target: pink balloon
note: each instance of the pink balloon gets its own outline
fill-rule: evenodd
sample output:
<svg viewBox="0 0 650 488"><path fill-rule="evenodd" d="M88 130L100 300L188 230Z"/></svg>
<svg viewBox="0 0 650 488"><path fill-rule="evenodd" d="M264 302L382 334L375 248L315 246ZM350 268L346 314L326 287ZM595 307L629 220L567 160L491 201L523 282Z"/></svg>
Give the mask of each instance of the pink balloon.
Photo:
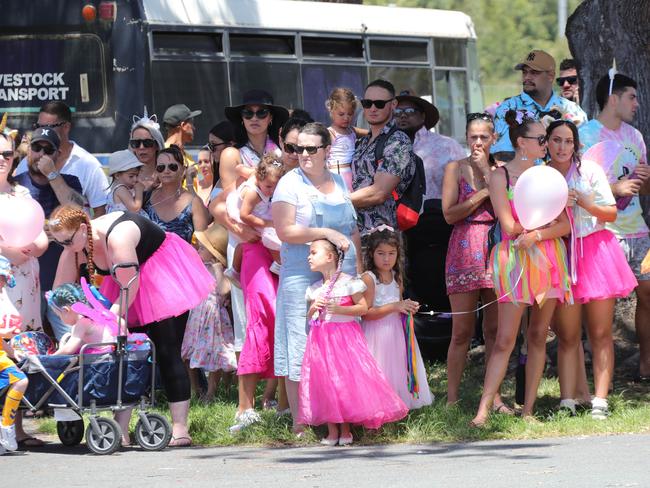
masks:
<svg viewBox="0 0 650 488"><path fill-rule="evenodd" d="M532 167L523 172L517 181L514 188L514 206L521 225L527 230L536 229L549 223L559 216L566 206L568 194L568 187L564 176L555 169L548 166L541 165Z"/></svg>
<svg viewBox="0 0 650 488"><path fill-rule="evenodd" d="M45 219L43 210L39 203L31 198L21 197L10 197L0 199L0 242L6 246L18 248L26 246L34 242L43 229Z"/></svg>

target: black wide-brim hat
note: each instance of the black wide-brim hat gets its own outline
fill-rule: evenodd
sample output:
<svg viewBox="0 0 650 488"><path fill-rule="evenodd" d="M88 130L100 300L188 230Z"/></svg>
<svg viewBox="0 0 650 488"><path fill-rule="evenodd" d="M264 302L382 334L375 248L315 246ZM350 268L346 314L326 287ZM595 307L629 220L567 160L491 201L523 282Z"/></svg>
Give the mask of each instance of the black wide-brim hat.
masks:
<svg viewBox="0 0 650 488"><path fill-rule="evenodd" d="M287 109L281 106L274 105L273 97L267 92L263 90L255 89L245 92L243 95L241 104L235 106L225 107L224 111L226 118L236 125L240 124L242 120L241 112L243 108L249 105L261 105L269 108L273 117L274 124L279 128L289 119L289 113Z"/></svg>
<svg viewBox="0 0 650 488"><path fill-rule="evenodd" d="M408 89L402 91L399 95L395 97L398 102L407 101L412 103L421 109L425 116L424 126L429 130L434 127L439 121L439 111L433 104L422 98L417 96L412 90Z"/></svg>

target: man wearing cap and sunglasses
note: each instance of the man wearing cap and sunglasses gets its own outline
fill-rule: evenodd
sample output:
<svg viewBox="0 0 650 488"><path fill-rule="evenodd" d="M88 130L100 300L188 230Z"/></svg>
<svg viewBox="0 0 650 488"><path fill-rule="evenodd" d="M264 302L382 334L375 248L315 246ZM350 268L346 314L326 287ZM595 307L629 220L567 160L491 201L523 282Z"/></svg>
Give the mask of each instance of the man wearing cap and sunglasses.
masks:
<svg viewBox="0 0 650 488"><path fill-rule="evenodd" d="M184 104L178 104L168 107L164 114L163 120L167 133L167 139L165 142L165 148L175 145L182 149L185 168L195 164L192 158L185 150L185 145L192 142L194 138L194 124L193 120L196 116L201 115L202 111L198 110L192 111Z"/></svg>
<svg viewBox="0 0 650 488"><path fill-rule="evenodd" d="M496 109L495 122L495 128L498 138L497 142L491 147L491 152L497 160L508 161L514 157L514 149L509 139L508 125L505 120L505 115L508 110L518 110L527 111L534 114L540 119L545 115L560 114L562 118L570 120L578 126L587 121L587 116L580 106L573 102L554 93L553 88L556 72L556 63L553 57L544 51L538 50L533 50L513 69L522 71L522 83L523 89L520 94L507 99Z"/></svg>

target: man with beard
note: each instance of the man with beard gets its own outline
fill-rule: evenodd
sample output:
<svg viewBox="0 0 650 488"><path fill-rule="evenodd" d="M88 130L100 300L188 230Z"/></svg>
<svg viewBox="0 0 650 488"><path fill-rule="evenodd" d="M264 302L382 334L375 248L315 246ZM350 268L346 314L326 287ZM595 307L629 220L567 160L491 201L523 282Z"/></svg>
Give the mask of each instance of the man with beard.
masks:
<svg viewBox="0 0 650 488"><path fill-rule="evenodd" d="M354 190L350 199L357 210L359 231L363 234L382 224L387 224L397 230L396 205L393 192L401 195L408 187L415 173L415 163L413 159L413 148L408 136L400 130L394 130L393 112L397 104L394 86L390 82L379 79L368 84L361 102L366 120L370 127L370 133L359 140L352 161L353 180L352 185ZM377 136L388 135L381 160L375 161L375 151Z"/></svg>
<svg viewBox="0 0 650 488"><path fill-rule="evenodd" d="M579 93L579 83L576 62L572 59L565 59L560 63L559 72L559 76L556 81L561 90L561 96L577 104L580 104Z"/></svg>
<svg viewBox="0 0 650 488"><path fill-rule="evenodd" d="M575 103L554 93L552 89L557 67L554 58L549 54L540 50L532 50L522 62L516 65L514 69L522 71L523 92L506 100L497 109L495 119L495 128L499 140L492 146L491 151L497 160L508 161L514 157L514 150L510 141L505 115L508 110L515 110L526 111L540 119L548 115L555 119L561 118L572 121L578 126L587 121L587 117L584 111Z"/></svg>
<svg viewBox="0 0 650 488"><path fill-rule="evenodd" d="M423 200L435 199L440 200L442 193L442 182L445 166L451 161L462 159L466 156L466 152L459 143L452 138L429 131L439 122L439 113L436 107L425 99L419 97L411 90L403 90L396 98L398 104L393 113L394 120L398 128L406 133L412 141L414 153L422 159L426 178L426 193Z"/></svg>

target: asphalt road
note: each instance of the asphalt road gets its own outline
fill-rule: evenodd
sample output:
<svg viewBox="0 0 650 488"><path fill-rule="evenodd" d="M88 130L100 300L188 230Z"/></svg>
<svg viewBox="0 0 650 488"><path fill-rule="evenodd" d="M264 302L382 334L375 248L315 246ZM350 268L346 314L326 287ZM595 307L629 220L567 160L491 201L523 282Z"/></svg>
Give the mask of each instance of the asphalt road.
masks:
<svg viewBox="0 0 650 488"><path fill-rule="evenodd" d="M499 441L468 443L331 448L325 447L289 448L208 448L170 449L160 452L145 452L136 448L120 451L110 456L96 456L89 454L84 445L73 448L66 448L55 442L37 451L0 456L3 486L30 487L122 487L151 486L156 488L185 486L200 487L355 487L505 487L646 487L650 486L648 463L650 435L622 435L598 437L562 438L522 441Z"/></svg>

